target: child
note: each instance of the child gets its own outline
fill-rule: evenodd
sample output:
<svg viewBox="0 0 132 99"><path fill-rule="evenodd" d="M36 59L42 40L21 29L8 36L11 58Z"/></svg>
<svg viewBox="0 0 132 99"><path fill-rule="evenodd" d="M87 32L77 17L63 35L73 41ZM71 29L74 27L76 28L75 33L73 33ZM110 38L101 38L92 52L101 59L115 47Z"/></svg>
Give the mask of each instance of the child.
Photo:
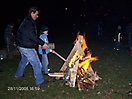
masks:
<svg viewBox="0 0 132 99"><path fill-rule="evenodd" d="M115 42L114 49L119 50L120 50L120 47L122 38L121 34L122 36L121 26L118 26L118 28L115 33L115 37L114 40Z"/></svg>
<svg viewBox="0 0 132 99"><path fill-rule="evenodd" d="M42 49L40 46L38 49L39 54L43 57L41 57L42 65L42 70L46 76L49 72L48 65L49 63L47 55L48 53L52 52L52 49ZM44 25L41 27L40 34L39 38L46 42L47 43L49 43L48 39L47 35L48 37L48 32L49 28L45 25Z"/></svg>

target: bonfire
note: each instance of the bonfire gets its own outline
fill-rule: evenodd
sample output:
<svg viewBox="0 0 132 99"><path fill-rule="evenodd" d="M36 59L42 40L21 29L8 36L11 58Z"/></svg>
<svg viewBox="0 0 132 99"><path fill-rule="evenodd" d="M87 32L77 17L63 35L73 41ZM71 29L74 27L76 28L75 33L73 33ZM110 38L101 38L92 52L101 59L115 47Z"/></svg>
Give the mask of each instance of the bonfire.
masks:
<svg viewBox="0 0 132 99"><path fill-rule="evenodd" d="M90 63L94 61L97 61L98 59L98 57L92 57L92 53L91 52L87 46L85 39L85 35L81 36L79 31L75 41L74 42L74 46L69 55L67 58L68 59L63 58L62 56L55 52L55 54L65 61L63 65L58 73L50 73L49 76L57 77L55 78L58 79L63 78L66 85L70 85L68 86L73 87L78 86L78 90L80 91L86 89L88 89L91 85L93 89L95 85L97 80L102 79L102 78L98 76L97 72L94 72Z"/></svg>

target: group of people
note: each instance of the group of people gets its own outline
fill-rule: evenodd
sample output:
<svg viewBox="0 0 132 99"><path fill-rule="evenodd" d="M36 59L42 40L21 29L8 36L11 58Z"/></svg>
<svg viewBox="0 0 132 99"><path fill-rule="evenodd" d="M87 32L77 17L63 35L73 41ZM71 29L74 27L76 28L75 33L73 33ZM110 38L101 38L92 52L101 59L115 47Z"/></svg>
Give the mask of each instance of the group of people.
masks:
<svg viewBox="0 0 132 99"><path fill-rule="evenodd" d="M18 29L17 35L16 37L17 47L21 55L21 59L18 65L18 67L14 76L16 78L18 78L23 77L24 73L24 70L26 66L30 63L33 69L34 75L34 77L36 81L36 85L39 85L48 83L49 81L44 79L44 77L42 73L43 71L46 74L48 74L48 59L47 54L51 52L55 52L51 49L50 50L47 44L48 42L48 36L47 38L49 28L45 25L41 26L40 37L38 37L36 22L35 22L38 17L40 10L36 7L31 7L29 10L27 15L24 19L20 25ZM39 54L43 55L42 56L42 60L40 62L39 56L36 49L38 49Z"/></svg>
<svg viewBox="0 0 132 99"><path fill-rule="evenodd" d="M14 76L15 78L19 78L23 76L24 74L24 70L26 66L30 63L33 69L34 75L34 77L36 81L36 85L39 85L48 83L49 81L44 79L42 72L47 75L49 73L48 66L48 59L47 54L51 52L54 53L54 50L50 49L49 48L47 44L48 42L49 44L48 37L48 32L49 28L45 25L44 25L41 27L40 36L38 37L36 22L35 22L38 17L40 10L36 7L31 7L29 10L27 15L22 22L19 27L18 30L16 38L17 47L21 55L21 59L18 65L18 67ZM114 49L119 50L120 50L120 44L122 38L121 34L122 36L121 26L118 26L118 27L115 33L115 39L114 37L115 44ZM13 29L14 24L9 24L9 29L7 27L7 33L8 35L8 30L11 34L12 32L12 27ZM127 28L129 36L129 44L131 47L131 43L130 41L132 32L130 32L129 28L128 30L128 26ZM38 54L39 52L40 55L42 56L41 61L40 60ZM5 40L7 43L7 38L5 33ZM38 52L37 51L36 49L38 49Z"/></svg>

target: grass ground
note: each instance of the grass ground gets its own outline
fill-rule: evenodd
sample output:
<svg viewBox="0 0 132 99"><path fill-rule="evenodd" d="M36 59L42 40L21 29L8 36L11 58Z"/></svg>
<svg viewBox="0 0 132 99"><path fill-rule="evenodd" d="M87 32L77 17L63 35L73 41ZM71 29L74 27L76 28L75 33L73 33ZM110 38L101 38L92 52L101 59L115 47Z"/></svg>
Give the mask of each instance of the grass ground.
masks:
<svg viewBox="0 0 132 99"><path fill-rule="evenodd" d="M77 87L73 88L70 87L63 84L63 80L57 80L54 78L47 76L43 76L50 81L50 83L46 85L42 85L40 90L35 84L35 80L33 76L33 72L30 64L27 66L24 72L24 77L17 79L14 78L14 74L17 68L20 59L20 55L13 56L15 57L11 59L7 59L0 61L0 67L3 71L4 72L0 72L0 99L132 99L132 74L131 76L132 70L132 54L129 53L126 49L126 48L125 44L122 44L121 49L120 51L113 50L113 43L107 42L87 42L88 46L92 52L93 56L98 56L99 60L91 63L92 67L99 75L102 79L102 80L97 81L97 84L94 89L91 89L91 88L87 91L78 91ZM63 64L63 60L62 60L55 55L51 53L49 55L49 63L50 61L49 68L52 70L49 72L59 72L59 70ZM56 51L66 58L71 50L73 46L72 42L59 42L61 43L56 43Z"/></svg>

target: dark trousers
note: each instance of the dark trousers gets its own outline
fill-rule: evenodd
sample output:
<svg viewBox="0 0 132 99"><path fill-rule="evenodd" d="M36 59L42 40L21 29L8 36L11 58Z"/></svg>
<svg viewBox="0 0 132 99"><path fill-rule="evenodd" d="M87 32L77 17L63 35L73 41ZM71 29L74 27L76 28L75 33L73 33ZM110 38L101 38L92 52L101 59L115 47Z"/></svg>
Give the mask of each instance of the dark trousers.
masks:
<svg viewBox="0 0 132 99"><path fill-rule="evenodd" d="M15 37L13 36L5 36L4 38L7 50L7 52L9 52L13 50L14 49L14 45L13 45L15 41Z"/></svg>
<svg viewBox="0 0 132 99"><path fill-rule="evenodd" d="M128 47L130 48L132 45L132 32L128 33Z"/></svg>
<svg viewBox="0 0 132 99"><path fill-rule="evenodd" d="M121 43L116 41L115 43L115 47L116 49L120 49L120 47Z"/></svg>

